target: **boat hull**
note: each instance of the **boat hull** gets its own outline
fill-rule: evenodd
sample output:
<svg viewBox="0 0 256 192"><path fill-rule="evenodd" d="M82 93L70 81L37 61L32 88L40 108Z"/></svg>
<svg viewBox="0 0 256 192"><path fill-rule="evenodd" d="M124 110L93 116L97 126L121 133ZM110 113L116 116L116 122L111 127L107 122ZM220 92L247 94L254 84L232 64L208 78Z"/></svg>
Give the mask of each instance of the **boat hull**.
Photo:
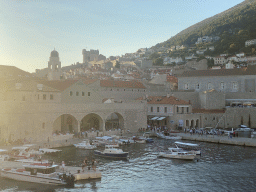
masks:
<svg viewBox="0 0 256 192"><path fill-rule="evenodd" d="M161 154L160 152L159 157L170 158L171 159L175 159L190 160L194 160L195 159L195 155L189 154L191 155L177 155L162 153Z"/></svg>
<svg viewBox="0 0 256 192"><path fill-rule="evenodd" d="M67 183L62 180L57 178L45 177L42 173L40 177L39 173L38 175L30 175L29 171L26 175L26 173L20 173L8 171L1 170L1 176L7 178L15 180L28 182L37 183L47 184L54 185L67 185L65 184Z"/></svg>
<svg viewBox="0 0 256 192"><path fill-rule="evenodd" d="M128 156L128 152L118 153L114 154L116 153L106 153L96 150L94 152L95 155L104 157L113 158L127 158Z"/></svg>

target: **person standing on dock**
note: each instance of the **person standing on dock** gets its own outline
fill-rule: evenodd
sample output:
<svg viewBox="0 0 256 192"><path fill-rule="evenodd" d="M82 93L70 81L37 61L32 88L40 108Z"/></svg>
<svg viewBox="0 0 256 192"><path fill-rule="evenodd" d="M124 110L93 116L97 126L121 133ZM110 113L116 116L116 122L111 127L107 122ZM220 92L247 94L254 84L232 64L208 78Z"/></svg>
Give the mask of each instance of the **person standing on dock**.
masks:
<svg viewBox="0 0 256 192"><path fill-rule="evenodd" d="M88 162L87 158L86 156L83 162L82 169L84 173L84 168L87 166Z"/></svg>
<svg viewBox="0 0 256 192"><path fill-rule="evenodd" d="M62 168L63 172L65 168L65 163L66 162L62 161Z"/></svg>
<svg viewBox="0 0 256 192"><path fill-rule="evenodd" d="M97 161L94 159L92 159L92 168L95 172L96 170L96 165Z"/></svg>

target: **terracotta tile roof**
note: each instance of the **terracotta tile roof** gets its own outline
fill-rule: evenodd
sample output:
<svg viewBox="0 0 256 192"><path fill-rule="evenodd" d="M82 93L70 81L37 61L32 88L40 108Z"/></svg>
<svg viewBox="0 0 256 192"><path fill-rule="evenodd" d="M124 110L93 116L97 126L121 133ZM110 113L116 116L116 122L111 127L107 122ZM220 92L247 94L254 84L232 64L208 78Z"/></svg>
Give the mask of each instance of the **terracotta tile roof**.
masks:
<svg viewBox="0 0 256 192"><path fill-rule="evenodd" d="M171 76L172 75L167 75L167 82L176 83L178 83L178 81L177 77Z"/></svg>
<svg viewBox="0 0 256 192"><path fill-rule="evenodd" d="M225 110L223 109L192 109L192 113L225 113Z"/></svg>
<svg viewBox="0 0 256 192"><path fill-rule="evenodd" d="M103 87L114 87L131 88L135 88L146 89L146 88L141 82L135 81L122 81L106 80L101 80L100 82L100 86Z"/></svg>
<svg viewBox="0 0 256 192"><path fill-rule="evenodd" d="M78 81L79 80L68 80L62 81L57 80L53 81L37 81L40 83L52 88L57 89L61 91L62 91L66 89Z"/></svg>
<svg viewBox="0 0 256 192"><path fill-rule="evenodd" d="M172 96L169 97L165 96L149 96L147 99L147 103L150 104L164 104L181 105L190 105L190 103L186 101L182 100ZM139 98L136 100L143 100L143 97Z"/></svg>
<svg viewBox="0 0 256 192"><path fill-rule="evenodd" d="M183 74L179 75L181 77L191 77L208 76L225 76L242 75L256 75L256 66L250 65L246 68L241 68L229 69L211 70L200 70L188 71L184 71Z"/></svg>

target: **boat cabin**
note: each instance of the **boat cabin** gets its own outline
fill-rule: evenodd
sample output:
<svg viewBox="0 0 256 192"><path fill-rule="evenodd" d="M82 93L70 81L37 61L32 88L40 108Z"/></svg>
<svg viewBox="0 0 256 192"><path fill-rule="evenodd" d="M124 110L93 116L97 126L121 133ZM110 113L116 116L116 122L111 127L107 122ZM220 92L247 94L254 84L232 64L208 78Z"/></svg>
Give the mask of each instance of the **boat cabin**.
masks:
<svg viewBox="0 0 256 192"><path fill-rule="evenodd" d="M58 165L52 165L52 163L35 163L28 165L24 165L25 169L25 171L29 171L31 174L32 175L36 175L37 173L48 174L54 173L56 171L56 167L58 167Z"/></svg>

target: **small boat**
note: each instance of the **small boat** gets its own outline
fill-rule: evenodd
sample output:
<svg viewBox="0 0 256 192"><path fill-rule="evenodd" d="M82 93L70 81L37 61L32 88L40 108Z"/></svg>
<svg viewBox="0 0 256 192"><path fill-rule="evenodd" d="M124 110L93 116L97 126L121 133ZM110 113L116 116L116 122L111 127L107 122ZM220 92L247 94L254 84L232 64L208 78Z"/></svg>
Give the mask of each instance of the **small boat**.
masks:
<svg viewBox="0 0 256 192"><path fill-rule="evenodd" d="M97 148L95 145L91 145L89 141L88 140L84 140L86 141L76 144L73 145L77 148L84 149L86 149L91 150Z"/></svg>
<svg viewBox="0 0 256 192"><path fill-rule="evenodd" d="M0 149L0 161L8 161L9 159L9 155L7 153L8 151L4 149Z"/></svg>
<svg viewBox="0 0 256 192"><path fill-rule="evenodd" d="M144 137L138 137L134 136L133 139L135 143L139 143L142 144L146 143L146 138Z"/></svg>
<svg viewBox="0 0 256 192"><path fill-rule="evenodd" d="M196 156L195 154L191 154L186 151L183 150L178 148L169 148L169 151L167 152L161 152L159 153L159 157L169 158L174 159L192 160L194 160Z"/></svg>
<svg viewBox="0 0 256 192"><path fill-rule="evenodd" d="M196 154L197 155L201 155L201 149L200 151L199 146L198 144L188 143L179 142L175 142L175 146L176 144L177 148L180 147L185 150L189 152L188 153Z"/></svg>
<svg viewBox="0 0 256 192"><path fill-rule="evenodd" d="M40 148L39 151L45 154L53 154L61 152L61 150L53 149L44 148Z"/></svg>
<svg viewBox="0 0 256 192"><path fill-rule="evenodd" d="M128 156L128 152L124 152L122 151L124 150L111 147L107 147L109 146L107 145L106 144L105 149L103 152L96 150L95 149L94 154L100 156L104 157L117 158L127 158Z"/></svg>
<svg viewBox="0 0 256 192"><path fill-rule="evenodd" d="M136 142L131 138L123 138L118 140L119 145L126 145L131 144Z"/></svg>
<svg viewBox="0 0 256 192"><path fill-rule="evenodd" d="M56 167L57 169L58 165L54 165L51 163L32 163L34 164L24 165L24 169L12 168L5 168L1 170L1 176L7 178L16 180L29 182L46 184L57 185L65 185L71 187L75 186L74 185L74 181L75 179L73 175L68 176L64 173L56 172Z"/></svg>

